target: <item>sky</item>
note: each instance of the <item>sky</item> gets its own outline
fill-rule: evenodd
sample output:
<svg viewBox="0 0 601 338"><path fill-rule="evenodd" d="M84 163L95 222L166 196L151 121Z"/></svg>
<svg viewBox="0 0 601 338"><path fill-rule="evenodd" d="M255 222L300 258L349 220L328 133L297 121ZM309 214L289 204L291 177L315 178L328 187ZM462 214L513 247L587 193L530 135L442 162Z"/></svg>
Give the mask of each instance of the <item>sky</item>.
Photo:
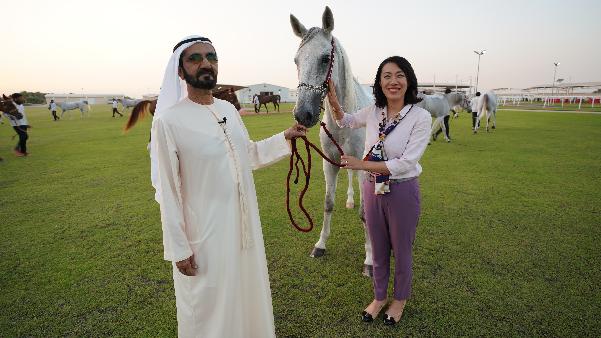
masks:
<svg viewBox="0 0 601 338"><path fill-rule="evenodd" d="M490 89L503 87L520 88L553 83L554 62L560 62L556 76L567 82L601 81L601 0L545 1L534 0L384 1L372 0L304 1L268 0L240 1L234 0L154 1L102 0L2 1L0 56L0 92L10 93L22 90L61 93L117 93L135 97L150 93L158 93L165 68L174 45L186 35L199 34L212 40L219 56L219 83L243 85L267 83L293 88L297 86L297 74L293 59L300 41L292 32L288 15L294 14L306 28L321 26L321 17L327 4L335 15L333 35L337 37L349 56L354 75L363 83L371 83L380 62L390 55L404 56L413 64L419 82L475 83L478 57L473 50L487 50L480 60L479 89Z"/></svg>

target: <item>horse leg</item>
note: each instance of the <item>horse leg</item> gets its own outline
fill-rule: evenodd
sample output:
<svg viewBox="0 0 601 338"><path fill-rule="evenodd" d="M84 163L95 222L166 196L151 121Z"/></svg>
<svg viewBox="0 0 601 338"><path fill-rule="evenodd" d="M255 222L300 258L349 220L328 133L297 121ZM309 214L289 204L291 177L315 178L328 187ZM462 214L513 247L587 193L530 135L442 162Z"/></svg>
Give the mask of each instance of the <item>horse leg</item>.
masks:
<svg viewBox="0 0 601 338"><path fill-rule="evenodd" d="M354 198L353 177L353 170L347 170L348 178L347 199L346 204L346 208L349 209L353 209L354 207Z"/></svg>
<svg viewBox="0 0 601 338"><path fill-rule="evenodd" d="M492 113L492 117L493 121L492 125L492 129L496 129L496 110L493 110Z"/></svg>
<svg viewBox="0 0 601 338"><path fill-rule="evenodd" d="M369 277L373 277L373 261L371 241L367 228L365 220L365 216L364 205L363 201L364 192L362 187L365 174L361 172L357 172L357 177L359 184L360 203L359 210L359 216L361 220L364 229L365 241L364 245L365 251L365 257L363 269L363 275Z"/></svg>
<svg viewBox="0 0 601 338"><path fill-rule="evenodd" d="M323 163L323 168L326 184L326 188L324 206L324 215L322 228L319 241L315 245L313 250L310 256L314 258L324 256L326 249L326 242L329 237L330 233L331 219L334 208L337 179L339 168L330 164L324 160Z"/></svg>
<svg viewBox="0 0 601 338"><path fill-rule="evenodd" d="M438 134L439 126L441 123L441 119L442 118L438 117L434 120L432 127L431 128L431 137L433 141L436 141L437 139Z"/></svg>
<svg viewBox="0 0 601 338"><path fill-rule="evenodd" d="M478 133L477 132L480 126L480 122L482 117L482 112L479 112L477 116L476 124L475 128L474 133Z"/></svg>

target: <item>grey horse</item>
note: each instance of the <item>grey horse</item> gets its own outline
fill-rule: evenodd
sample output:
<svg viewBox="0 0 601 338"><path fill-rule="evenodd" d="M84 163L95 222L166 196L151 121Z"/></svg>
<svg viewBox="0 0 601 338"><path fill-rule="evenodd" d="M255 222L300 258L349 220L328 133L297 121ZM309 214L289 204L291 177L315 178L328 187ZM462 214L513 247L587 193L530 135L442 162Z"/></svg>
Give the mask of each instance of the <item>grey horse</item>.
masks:
<svg viewBox="0 0 601 338"><path fill-rule="evenodd" d="M134 107L143 100L139 99L130 99L124 98L122 99L118 99L118 100L122 105L124 109L124 113L130 107Z"/></svg>
<svg viewBox="0 0 601 338"><path fill-rule="evenodd" d="M331 35L334 25L333 13L327 6L322 17L322 27L305 28L294 15L290 15L291 26L295 35L302 39L295 57L299 80L298 97L293 113L296 120L307 127L311 127L317 124L320 118L321 104L327 92L326 76L331 70L331 79L335 83L337 95L345 112L351 113L369 105L373 102L353 76L348 57L339 41ZM310 257L319 257L325 254L327 240L329 236L339 168L323 160L323 168L326 184L323 224L319 240L315 245ZM365 129L340 129L331 116L331 108L326 100L323 121L345 153L360 158L364 155ZM366 276L372 276L372 262L371 243L364 223L363 212L362 193L360 190L360 216L363 222L365 237L365 258L363 272ZM336 162L340 162L340 155L335 146L322 129L320 135L321 147L324 153ZM353 171L348 170L348 183L346 207L354 209ZM362 172L357 172L358 180L362 180Z"/></svg>
<svg viewBox="0 0 601 338"><path fill-rule="evenodd" d="M480 126L480 121L482 117L486 114L486 131L489 132L489 124L492 117L492 129L496 129L496 113L498 105L498 100L496 94L492 91L488 91L482 95L481 95L477 106L478 108L478 113L477 122L475 128L474 133L476 133Z"/></svg>
<svg viewBox="0 0 601 338"><path fill-rule="evenodd" d="M61 120L63 117L64 113L70 110L72 110L79 109L81 113L81 118L85 117L84 116L84 113L88 113L89 116L90 107L87 100L81 100L83 101L71 102L63 102L58 105L61 109ZM71 117L70 113L68 117Z"/></svg>
<svg viewBox="0 0 601 338"><path fill-rule="evenodd" d="M440 128L442 130L444 137L447 142L451 141L448 128L448 122L450 113L454 107L459 106L465 109L469 109L469 104L465 95L465 94L454 92L451 93L430 95L420 94L418 96L423 99L417 105L427 110L434 119L432 127L432 139L435 141Z"/></svg>

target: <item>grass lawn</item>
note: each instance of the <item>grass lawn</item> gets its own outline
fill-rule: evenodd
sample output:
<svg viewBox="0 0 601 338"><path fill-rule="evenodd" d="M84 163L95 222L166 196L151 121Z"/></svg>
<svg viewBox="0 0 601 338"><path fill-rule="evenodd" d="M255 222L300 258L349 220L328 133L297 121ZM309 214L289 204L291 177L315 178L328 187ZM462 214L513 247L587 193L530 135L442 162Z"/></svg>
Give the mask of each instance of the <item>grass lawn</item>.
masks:
<svg viewBox="0 0 601 338"><path fill-rule="evenodd" d="M287 160L255 172L273 299L277 336L284 337L518 336L600 337L601 333L601 115L502 111L497 114L498 130L472 135L468 113L451 122L452 144L440 140L429 146L422 161L422 214L415 243L413 296L407 305L402 321L392 329L378 322L367 325L359 322L359 314L372 298L371 281L360 274L363 261L363 231L355 210L344 209L346 174L340 181L327 256L313 260L307 255L318 238L320 227L305 235L290 227L284 205ZM120 130L126 118L112 119L109 105L94 105L91 118L80 120L77 115L54 123L46 107L27 107L30 124L29 158L15 158L12 152L14 131L5 123L0 129L0 226L0 337L40 336L135 336L172 337L176 335L176 312L170 265L162 259L162 237L158 205L154 202L146 146L150 121L146 120L125 136ZM290 113L243 117L253 138L264 138L292 124ZM317 163L306 202L318 225L322 221L323 175ZM317 140L315 129L310 136Z"/></svg>

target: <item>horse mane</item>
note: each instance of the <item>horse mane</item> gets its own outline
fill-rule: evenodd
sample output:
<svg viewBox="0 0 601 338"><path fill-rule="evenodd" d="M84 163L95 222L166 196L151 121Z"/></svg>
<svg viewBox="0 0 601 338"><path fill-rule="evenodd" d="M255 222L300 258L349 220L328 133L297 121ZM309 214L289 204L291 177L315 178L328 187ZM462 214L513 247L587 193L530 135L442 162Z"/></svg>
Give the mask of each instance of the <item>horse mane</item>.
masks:
<svg viewBox="0 0 601 338"><path fill-rule="evenodd" d="M337 67L343 67L344 72L343 75L346 86L344 89L344 102L341 102L343 106L344 111L349 113L354 112L366 105L369 102L361 100L359 103L361 96L358 92L361 88L358 82L353 75L349 59L344 48L337 38L333 37L335 42L335 59L338 63ZM331 112L331 108L328 100L324 100L326 109ZM311 32L312 28L309 32Z"/></svg>
<svg viewBox="0 0 601 338"><path fill-rule="evenodd" d="M132 128L136 124L138 120L143 120L148 113L154 115L154 111L151 111L150 107L154 100L142 100L133 108L129 118L124 128L124 132L126 132Z"/></svg>

